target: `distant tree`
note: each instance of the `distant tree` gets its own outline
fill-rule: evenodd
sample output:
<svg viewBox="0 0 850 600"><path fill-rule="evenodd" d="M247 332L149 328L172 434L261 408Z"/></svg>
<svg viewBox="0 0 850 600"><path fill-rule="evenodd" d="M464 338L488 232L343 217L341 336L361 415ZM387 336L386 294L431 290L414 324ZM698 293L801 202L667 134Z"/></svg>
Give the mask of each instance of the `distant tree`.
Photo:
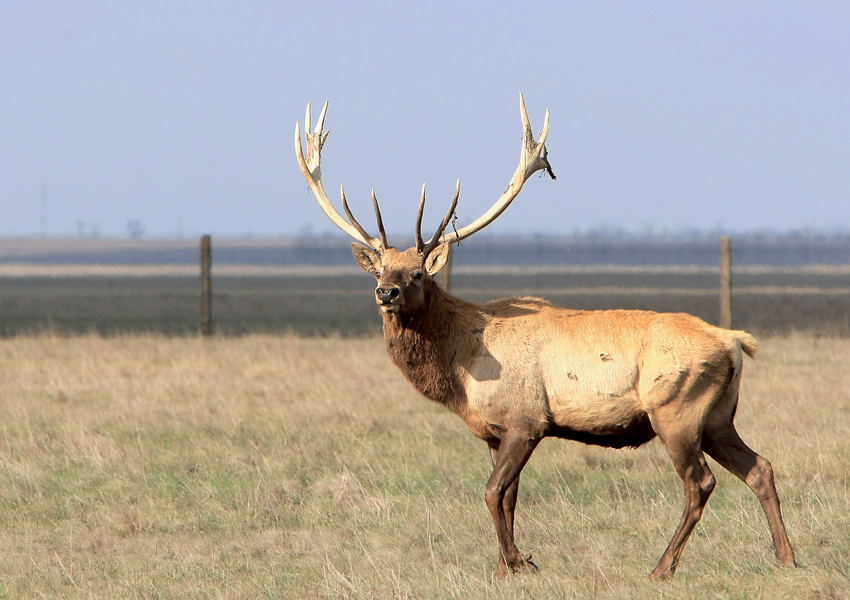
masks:
<svg viewBox="0 0 850 600"><path fill-rule="evenodd" d="M78 237L98 238L100 235L100 225L96 223L86 223L82 221L78 221L77 224Z"/></svg>
<svg viewBox="0 0 850 600"><path fill-rule="evenodd" d="M145 233L145 229L143 225L138 219L132 219L127 222L127 228L130 238L134 239L138 239L142 237Z"/></svg>

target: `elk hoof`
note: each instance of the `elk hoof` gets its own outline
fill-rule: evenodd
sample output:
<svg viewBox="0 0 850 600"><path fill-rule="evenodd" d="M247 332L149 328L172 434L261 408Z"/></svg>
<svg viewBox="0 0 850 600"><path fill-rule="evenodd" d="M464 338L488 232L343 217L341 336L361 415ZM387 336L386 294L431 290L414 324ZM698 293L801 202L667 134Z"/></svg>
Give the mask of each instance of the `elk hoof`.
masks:
<svg viewBox="0 0 850 600"><path fill-rule="evenodd" d="M656 569L649 574L649 579L655 581L663 581L668 580L672 578L674 574L674 570L664 570L660 571Z"/></svg>
<svg viewBox="0 0 850 600"><path fill-rule="evenodd" d="M518 572L535 573L539 571L537 565L531 561L532 555L530 554L523 559L520 565Z"/></svg>
<svg viewBox="0 0 850 600"><path fill-rule="evenodd" d="M500 563L499 567L495 575L496 579L503 579L514 574L524 574L537 573L539 569L531 560L531 554L526 557L521 559L515 563L508 566L504 563Z"/></svg>

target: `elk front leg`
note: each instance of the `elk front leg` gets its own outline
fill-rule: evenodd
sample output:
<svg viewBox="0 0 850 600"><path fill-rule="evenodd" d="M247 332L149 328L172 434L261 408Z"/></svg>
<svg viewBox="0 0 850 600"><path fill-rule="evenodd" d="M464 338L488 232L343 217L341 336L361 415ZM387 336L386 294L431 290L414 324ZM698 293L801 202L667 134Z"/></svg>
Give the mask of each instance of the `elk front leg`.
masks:
<svg viewBox="0 0 850 600"><path fill-rule="evenodd" d="M528 558L522 557L514 542L513 527L513 519L520 473L539 441L526 435L508 435L499 442L490 443L490 448L494 469L486 487L485 500L493 518L500 550L500 556L497 577L503 577L515 572L536 570L536 566Z"/></svg>
<svg viewBox="0 0 850 600"><path fill-rule="evenodd" d="M695 447L689 440L663 438L659 435L683 484L685 495L685 508L679 524L668 546L656 567L650 575L650 579L664 579L672 576L675 572L685 545L692 531L701 518L704 507L715 486L716 481L708 466L700 449Z"/></svg>
<svg viewBox="0 0 850 600"><path fill-rule="evenodd" d="M511 541L515 541L514 534L515 509L518 495L519 484L521 475L517 475L516 479L506 491L502 502L502 506L504 511L507 526ZM491 445L490 450L492 463L495 469L498 448Z"/></svg>

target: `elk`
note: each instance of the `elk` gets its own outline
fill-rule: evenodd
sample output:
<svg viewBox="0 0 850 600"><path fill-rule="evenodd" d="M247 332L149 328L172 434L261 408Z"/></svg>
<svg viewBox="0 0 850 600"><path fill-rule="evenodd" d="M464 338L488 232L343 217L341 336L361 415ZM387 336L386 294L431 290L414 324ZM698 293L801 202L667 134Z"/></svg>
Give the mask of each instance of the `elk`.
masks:
<svg viewBox="0 0 850 600"><path fill-rule="evenodd" d="M457 414L473 434L488 444L493 470L485 488L485 501L494 521L499 548L498 576L538 569L516 546L514 538L514 518L521 471L539 442L547 435L612 448L637 447L658 436L684 486L685 509L671 540L650 578L673 576L688 538L700 518L716 483L704 453L745 482L760 501L767 518L776 557L781 565L794 565L794 556L782 517L771 464L744 444L733 423L739 395L744 352L753 358L758 342L749 333L718 328L690 315L632 310L585 311L560 308L538 297L506 298L479 305L453 296L439 286L434 276L446 265L449 247L485 228L506 210L532 174L543 169L554 179L545 145L549 123L548 108L539 141L535 142L521 93L520 106L524 135L519 164L505 192L483 216L457 231L445 232L458 204L459 180L448 211L432 237L425 242L420 231L426 194L423 186L415 229L415 245L403 251L389 245L374 190L371 194L380 237L371 237L353 216L341 185L341 199L347 220L332 205L322 188L320 154L329 132L322 132L328 104L324 105L313 133L309 103L305 121L307 152L305 159L299 123L295 130L296 156L303 174L326 216L356 241L351 245L356 262L377 279L375 298L383 319L383 331L388 354L407 380L421 394Z"/></svg>

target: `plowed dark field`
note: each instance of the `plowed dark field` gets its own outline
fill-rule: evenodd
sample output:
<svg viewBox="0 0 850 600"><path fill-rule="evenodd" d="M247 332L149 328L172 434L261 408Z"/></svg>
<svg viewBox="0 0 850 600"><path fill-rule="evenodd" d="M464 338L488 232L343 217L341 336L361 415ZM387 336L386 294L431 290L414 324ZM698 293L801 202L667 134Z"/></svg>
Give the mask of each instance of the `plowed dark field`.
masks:
<svg viewBox="0 0 850 600"><path fill-rule="evenodd" d="M145 331L184 335L198 330L200 296L198 278L186 276L50 276L0 277L0 334L6 336L49 329L61 333L96 331L104 334ZM505 296L528 295L543 297L560 306L582 309L637 309L691 313L711 323L719 322L718 273L711 269L665 268L536 269L532 267L466 267L457 269L452 278L452 293L478 303ZM215 332L226 334L291 331L309 335L363 335L379 332L381 320L373 300L374 279L362 272L341 270L318 276L309 275L310 268L268 276L214 275L213 284L213 315ZM831 335L850 335L850 271L846 268L744 269L733 274L733 326L756 333L771 334L802 330Z"/></svg>

